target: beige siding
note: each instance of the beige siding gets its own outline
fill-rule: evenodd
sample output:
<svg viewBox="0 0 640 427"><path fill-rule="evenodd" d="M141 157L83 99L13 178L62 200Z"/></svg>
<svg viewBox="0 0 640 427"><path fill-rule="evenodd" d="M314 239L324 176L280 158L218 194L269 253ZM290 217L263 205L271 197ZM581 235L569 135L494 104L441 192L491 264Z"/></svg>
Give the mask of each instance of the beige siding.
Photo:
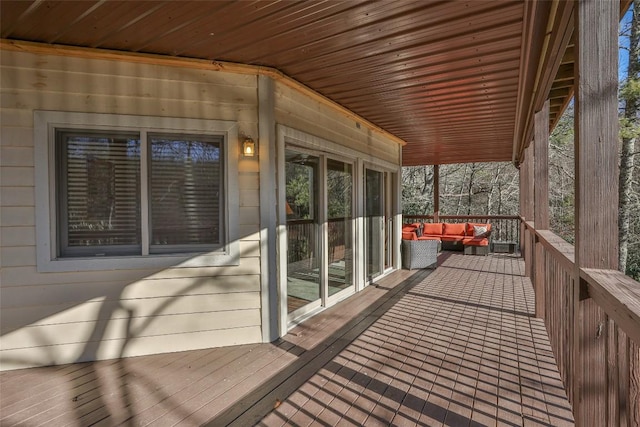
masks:
<svg viewBox="0 0 640 427"><path fill-rule="evenodd" d="M261 341L260 297L259 180L258 160L241 160L238 166L240 257L239 265L231 266L49 273L39 273L36 268L36 253L34 171L33 110L44 110L158 116L235 121L241 133L257 138L257 78L253 76L139 64L1 51L0 121L1 125L0 162L0 323L2 330L0 365L5 369L240 344Z"/></svg>
<svg viewBox="0 0 640 427"><path fill-rule="evenodd" d="M360 152L394 164L400 164L401 145L387 138L378 132L373 132L365 126L339 111L329 108L322 103L278 81L276 85L275 107L276 123L281 124L344 146Z"/></svg>

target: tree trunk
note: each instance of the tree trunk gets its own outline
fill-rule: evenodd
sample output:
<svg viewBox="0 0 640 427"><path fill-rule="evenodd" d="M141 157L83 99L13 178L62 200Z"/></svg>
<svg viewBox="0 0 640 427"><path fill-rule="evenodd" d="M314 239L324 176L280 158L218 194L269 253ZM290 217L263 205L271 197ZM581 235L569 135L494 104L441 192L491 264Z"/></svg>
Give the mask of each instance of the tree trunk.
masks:
<svg viewBox="0 0 640 427"><path fill-rule="evenodd" d="M466 172L469 168L469 164L465 164L464 170L461 181L460 182L460 189L458 193L458 200L456 212L456 215L460 215L460 211L462 207L462 195L464 194L464 190L466 179Z"/></svg>
<svg viewBox="0 0 640 427"><path fill-rule="evenodd" d="M632 188L636 138L623 136L622 143L620 161L619 193L619 271L626 273L630 231L630 225L632 201ZM627 81L638 78L640 74L640 65L638 60L640 35L638 17L639 13L637 2L633 7L633 12L631 21ZM624 101L625 105L624 117L631 122L637 120L638 104L637 92L630 91Z"/></svg>
<svg viewBox="0 0 640 427"><path fill-rule="evenodd" d="M499 184L500 177L502 173L499 163L494 170L493 178L491 181L490 187L488 191L486 210L485 214L488 215L495 213L493 207L493 194L497 186L498 192L497 196L500 201L501 197L501 188ZM499 210L501 205L498 205L498 210L497 214L500 214Z"/></svg>
<svg viewBox="0 0 640 427"><path fill-rule="evenodd" d="M467 183L467 215L471 214L473 208L472 205L473 185L475 177L476 168L476 164L472 162L471 166L469 179Z"/></svg>

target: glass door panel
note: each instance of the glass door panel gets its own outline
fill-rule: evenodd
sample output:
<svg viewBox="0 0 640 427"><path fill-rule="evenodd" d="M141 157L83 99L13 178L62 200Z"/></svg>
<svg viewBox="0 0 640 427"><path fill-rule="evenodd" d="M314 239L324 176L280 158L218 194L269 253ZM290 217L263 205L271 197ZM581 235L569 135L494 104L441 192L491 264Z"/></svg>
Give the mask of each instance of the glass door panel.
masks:
<svg viewBox="0 0 640 427"><path fill-rule="evenodd" d="M287 258L287 311L291 313L313 302L320 300L321 275L320 270L321 264L318 216L318 204L319 200L318 187L319 158L307 154L286 150L285 159L287 234L288 253Z"/></svg>
<svg viewBox="0 0 640 427"><path fill-rule="evenodd" d="M384 269L386 270L392 267L393 261L393 252L392 248L393 242L393 207L391 194L394 194L393 189L393 174L388 172L384 173L385 194L387 195L384 199L384 206L385 216L384 220L385 226L384 234L385 238L384 253Z"/></svg>
<svg viewBox="0 0 640 427"><path fill-rule="evenodd" d="M368 280L372 279L383 273L384 237L384 190L383 173L369 169L365 169L365 252L366 274Z"/></svg>
<svg viewBox="0 0 640 427"><path fill-rule="evenodd" d="M352 227L353 219L352 215L353 199L353 171L352 165L335 160L327 159L327 166L326 182L328 204L327 209L328 251L328 296L331 296L353 285L353 240Z"/></svg>

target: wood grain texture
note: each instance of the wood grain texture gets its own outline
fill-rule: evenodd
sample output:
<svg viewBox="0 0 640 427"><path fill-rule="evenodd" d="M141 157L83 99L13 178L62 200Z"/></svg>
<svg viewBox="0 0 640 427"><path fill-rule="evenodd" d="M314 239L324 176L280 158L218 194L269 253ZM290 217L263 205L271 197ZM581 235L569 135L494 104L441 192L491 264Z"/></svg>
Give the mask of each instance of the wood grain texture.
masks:
<svg viewBox="0 0 640 427"><path fill-rule="evenodd" d="M582 268L617 269L618 241L617 237L618 177L618 137L617 64L618 60L617 35L619 6L616 2L587 0L578 2L577 89L575 105L576 128L575 137L576 187L575 199L576 207L576 263Z"/></svg>
<svg viewBox="0 0 640 427"><path fill-rule="evenodd" d="M589 295L628 336L633 341L640 344L640 283L620 272L616 270L608 270L583 268L581 271L581 277L587 281L589 290Z"/></svg>
<svg viewBox="0 0 640 427"><path fill-rule="evenodd" d="M549 184L548 186L549 177L549 101L544 103L543 108L535 114L534 139L534 200L533 204L534 208L534 221L537 230L544 230L549 228Z"/></svg>
<svg viewBox="0 0 640 427"><path fill-rule="evenodd" d="M536 230L537 239L544 243L546 250L552 252L554 258L562 265L565 270L570 271L574 270L574 265L575 247L551 231L545 230Z"/></svg>
<svg viewBox="0 0 640 427"><path fill-rule="evenodd" d="M364 290L300 324L276 343L246 345L33 369L0 373L0 424L56 425L77 424L86 425L312 425L548 425L570 427L574 425L542 321L533 317L533 295L530 282L522 275L524 264L518 257L505 255L480 257L444 253L438 270L396 271ZM222 332L211 337L222 340L231 336ZM206 335L195 335L199 339L208 339ZM124 350L134 351L133 343ZM242 329L241 334L256 332Z"/></svg>
<svg viewBox="0 0 640 427"><path fill-rule="evenodd" d="M629 427L635 427L640 426L640 344L636 342L631 342L628 347L629 349L629 366L630 376L629 380L628 409L629 407L627 419Z"/></svg>
<svg viewBox="0 0 640 427"><path fill-rule="evenodd" d="M545 269L547 264L545 258L546 254L542 243L536 241L535 246L535 263L534 268L535 272L534 277L535 305L535 313L536 317L543 319L545 318L545 313L547 300L545 295L546 291L545 286Z"/></svg>
<svg viewBox="0 0 640 427"><path fill-rule="evenodd" d="M583 0L576 2L576 45L575 146L575 211L576 281L581 280L580 269L589 268L616 270L618 265L618 190L618 102L617 98L618 76L618 35L619 3L603 0ZM574 301L577 306L574 318L576 337L574 344L575 383L574 411L578 425L591 426L607 425L610 419L608 399L609 382L620 380L616 375L612 377L606 368L611 352L617 352L617 348L610 348L607 336L609 332L607 315L592 299L580 301L580 286L575 286Z"/></svg>
<svg viewBox="0 0 640 427"><path fill-rule="evenodd" d="M580 268L581 280L587 283L590 299L578 301L575 296L580 293L575 281L574 247L548 230L533 230L533 223L526 223L526 227L536 234L538 251L542 250L545 256L536 255L536 270L543 272L545 299L545 324L562 379L575 411L580 408L579 396L574 379L581 364L587 363L590 369L597 372L591 374L588 393L601 393L600 410L591 408L591 415L603 418L606 425L637 426L638 397L638 379L640 375L636 342L640 337L640 284L616 270ZM581 353L589 353L589 361L576 359L575 341L582 342ZM583 321L577 329L573 327L577 313L581 313ZM544 263L541 269L540 262Z"/></svg>

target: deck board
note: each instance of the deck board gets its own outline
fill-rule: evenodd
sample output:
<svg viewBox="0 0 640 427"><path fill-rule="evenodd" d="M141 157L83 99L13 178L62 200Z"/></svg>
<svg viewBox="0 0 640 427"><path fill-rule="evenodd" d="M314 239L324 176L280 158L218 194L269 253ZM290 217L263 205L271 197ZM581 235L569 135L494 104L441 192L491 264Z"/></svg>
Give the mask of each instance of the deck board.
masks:
<svg viewBox="0 0 640 427"><path fill-rule="evenodd" d="M471 256L443 253L437 270L397 271L384 278L377 284L304 322L277 342L166 354L0 373L0 425L13 425L225 425L300 426L321 425L474 426L489 425L520 426L573 426L573 419L542 321L533 317L533 292L521 259L509 255Z"/></svg>

